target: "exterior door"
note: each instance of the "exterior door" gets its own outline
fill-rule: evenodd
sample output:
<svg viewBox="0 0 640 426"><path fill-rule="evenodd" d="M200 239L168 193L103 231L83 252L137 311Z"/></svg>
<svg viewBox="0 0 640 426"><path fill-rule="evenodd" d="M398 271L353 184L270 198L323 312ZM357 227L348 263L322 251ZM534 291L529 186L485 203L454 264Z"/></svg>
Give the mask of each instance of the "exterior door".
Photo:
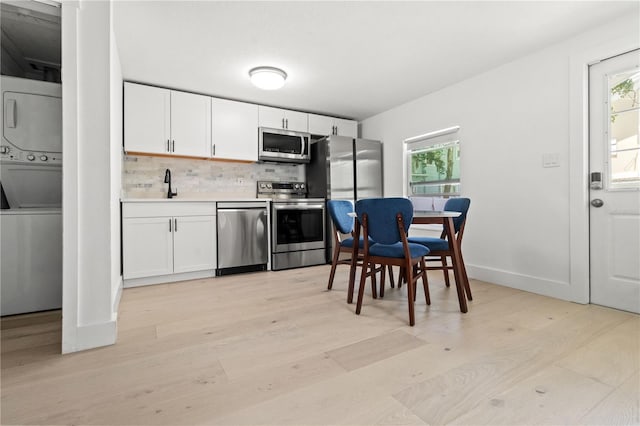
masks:
<svg viewBox="0 0 640 426"><path fill-rule="evenodd" d="M594 64L590 69L590 218L590 299L592 303L632 312L640 313L640 147L639 136L640 96L640 49Z"/></svg>

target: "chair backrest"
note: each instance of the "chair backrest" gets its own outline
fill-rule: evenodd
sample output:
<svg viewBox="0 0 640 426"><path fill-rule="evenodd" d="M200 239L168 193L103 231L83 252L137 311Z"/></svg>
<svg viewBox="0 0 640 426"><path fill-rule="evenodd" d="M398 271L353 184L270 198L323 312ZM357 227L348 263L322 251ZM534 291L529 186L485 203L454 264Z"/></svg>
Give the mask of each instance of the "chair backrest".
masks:
<svg viewBox="0 0 640 426"><path fill-rule="evenodd" d="M347 234L352 232L354 224L354 218L347 214L354 212L353 204L347 200L329 200L327 203L327 209L331 219L336 229L343 234Z"/></svg>
<svg viewBox="0 0 640 426"><path fill-rule="evenodd" d="M461 227L465 222L467 214L470 204L470 198L449 198L446 202L444 208L445 211L453 211L460 212L461 215L453 219L455 231L455 234L459 232Z"/></svg>
<svg viewBox="0 0 640 426"><path fill-rule="evenodd" d="M367 215L367 228L368 236L378 243L385 244L393 244L401 241L401 235L398 226L396 217L397 213L401 213L403 218L405 235L407 233L413 217L413 206L410 200L406 198L371 198L357 201L355 207L358 218L362 223L364 213Z"/></svg>

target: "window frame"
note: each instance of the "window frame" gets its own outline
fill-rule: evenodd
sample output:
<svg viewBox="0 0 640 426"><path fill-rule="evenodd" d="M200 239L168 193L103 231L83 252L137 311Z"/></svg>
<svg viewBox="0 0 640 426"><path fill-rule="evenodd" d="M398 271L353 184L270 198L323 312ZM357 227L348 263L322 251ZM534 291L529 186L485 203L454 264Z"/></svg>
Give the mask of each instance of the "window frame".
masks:
<svg viewBox="0 0 640 426"><path fill-rule="evenodd" d="M460 155L461 146L460 129L460 125L450 127L416 136L403 140L403 195L410 199L422 197L421 195L414 195L411 190L410 180L411 178L411 155L413 151L423 150L433 146L438 145L457 142L458 146L458 155ZM450 196L445 195L441 198L449 198L461 196L462 180L462 172L460 169L460 178L457 179L459 189L456 195ZM438 197L433 195L425 195L424 198L429 197L433 198Z"/></svg>

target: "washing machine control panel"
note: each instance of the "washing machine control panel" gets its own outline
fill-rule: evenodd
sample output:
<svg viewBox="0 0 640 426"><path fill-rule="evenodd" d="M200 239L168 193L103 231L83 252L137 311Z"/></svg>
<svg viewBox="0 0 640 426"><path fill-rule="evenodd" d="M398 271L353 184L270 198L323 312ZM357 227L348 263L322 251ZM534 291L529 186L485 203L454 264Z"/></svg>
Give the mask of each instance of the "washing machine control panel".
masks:
<svg viewBox="0 0 640 426"><path fill-rule="evenodd" d="M62 165L62 153L41 152L23 151L7 144L2 144L0 147L0 160L12 162L25 162L39 164Z"/></svg>

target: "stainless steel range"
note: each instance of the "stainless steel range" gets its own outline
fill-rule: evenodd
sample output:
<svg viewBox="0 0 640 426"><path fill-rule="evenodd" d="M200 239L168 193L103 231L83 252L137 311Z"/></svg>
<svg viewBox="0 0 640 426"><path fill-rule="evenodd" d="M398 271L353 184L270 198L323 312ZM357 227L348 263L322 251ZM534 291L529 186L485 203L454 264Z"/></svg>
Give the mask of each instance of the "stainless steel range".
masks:
<svg viewBox="0 0 640 426"><path fill-rule="evenodd" d="M307 188L305 183L295 182L278 182L258 181L257 186L257 198L272 198L271 216L272 270L278 270L322 264L326 263L325 252L325 198L307 198Z"/></svg>

